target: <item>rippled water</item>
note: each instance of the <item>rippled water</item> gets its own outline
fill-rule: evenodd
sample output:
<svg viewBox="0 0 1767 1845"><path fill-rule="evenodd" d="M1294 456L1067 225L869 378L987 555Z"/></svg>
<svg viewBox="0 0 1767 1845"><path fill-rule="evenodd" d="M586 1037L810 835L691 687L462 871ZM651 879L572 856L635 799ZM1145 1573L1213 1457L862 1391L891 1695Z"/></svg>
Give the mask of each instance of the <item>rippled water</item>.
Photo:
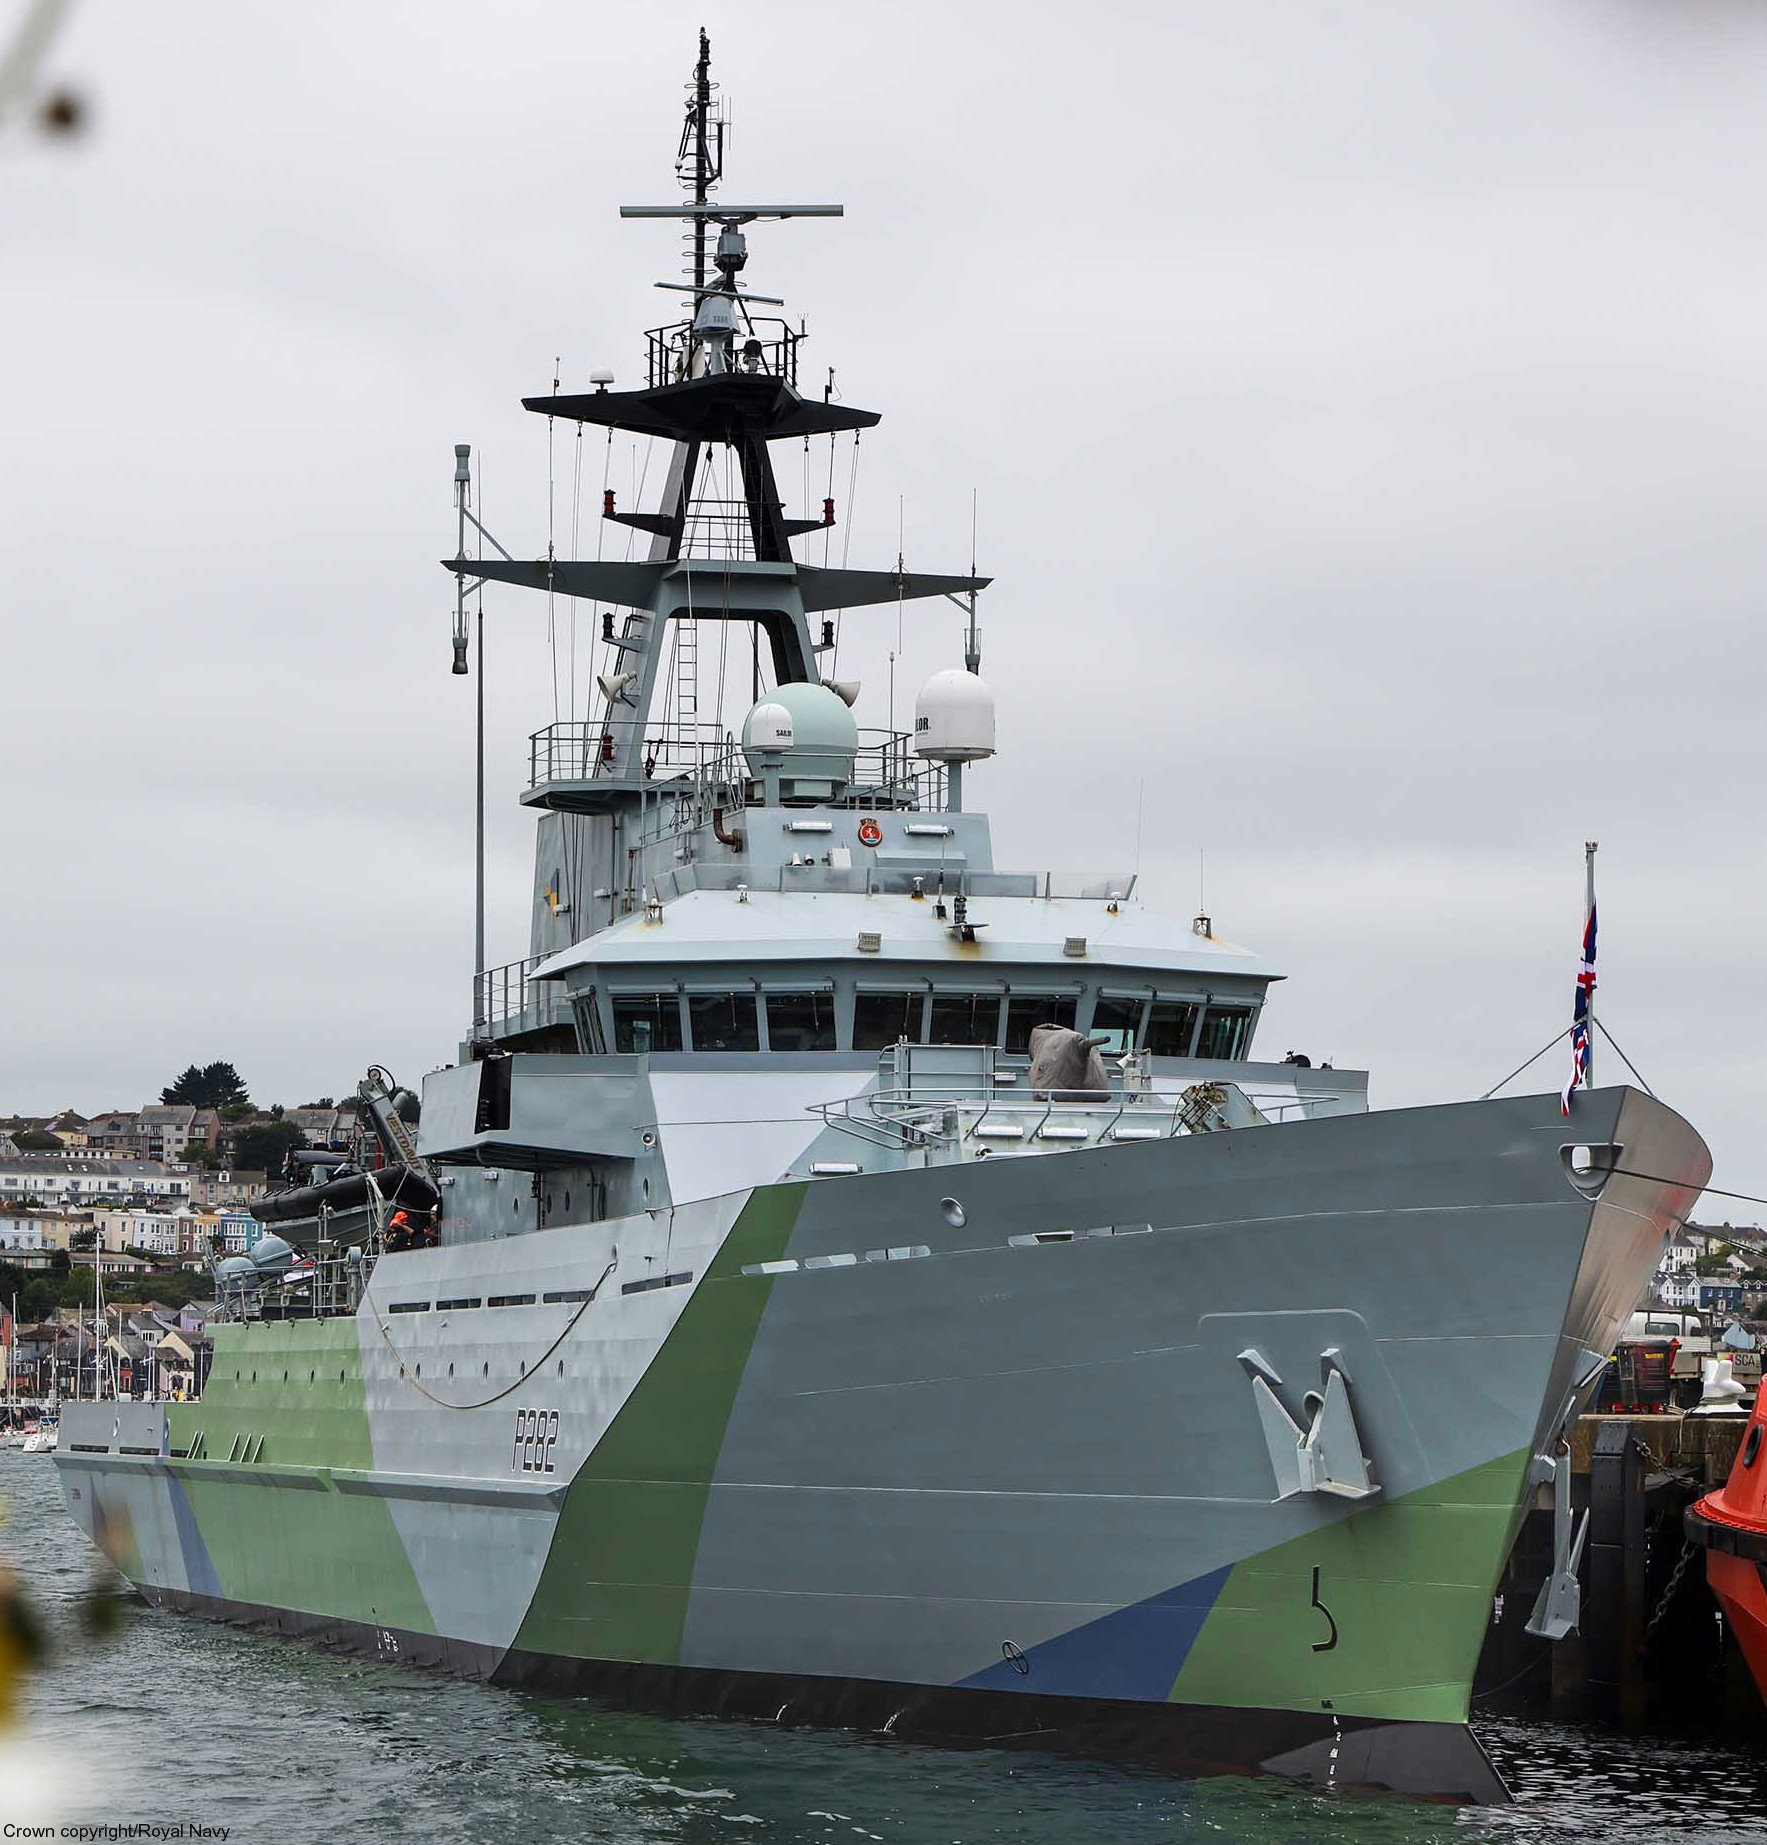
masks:
<svg viewBox="0 0 1767 1845"><path fill-rule="evenodd" d="M551 1700L333 1656L302 1644L158 1614L137 1603L64 1518L51 1460L0 1450L0 1495L9 1510L0 1543L49 1631L55 1662L36 1679L27 1736L0 1758L0 1823L37 1817L52 1799L62 1820L229 1827L231 1839L336 1843L341 1838L453 1841L684 1841L889 1841L893 1845L1068 1845L1072 1841L1293 1841L1371 1845L1432 1841L1645 1840L1669 1831L1688 1841L1767 1840L1767 1761L1714 1749L1632 1741L1550 1725L1491 1724L1480 1731L1519 1795L1513 1808L1469 1812L1374 1796L1332 1796L1271 1779L1175 1781L1165 1774L1014 1753L932 1751L861 1736L632 1715L597 1703ZM95 1596L116 1623L107 1640L86 1638Z"/></svg>

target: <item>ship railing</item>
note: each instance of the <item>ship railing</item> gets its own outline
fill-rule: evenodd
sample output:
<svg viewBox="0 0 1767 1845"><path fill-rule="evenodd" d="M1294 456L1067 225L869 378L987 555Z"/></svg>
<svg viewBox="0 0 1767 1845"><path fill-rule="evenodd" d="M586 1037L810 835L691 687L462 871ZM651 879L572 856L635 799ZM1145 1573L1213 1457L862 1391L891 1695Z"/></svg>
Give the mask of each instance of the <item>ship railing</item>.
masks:
<svg viewBox="0 0 1767 1845"><path fill-rule="evenodd" d="M752 315L745 310L747 328L739 347L743 369L774 376L795 387L798 379L798 345L803 335L782 318ZM648 388L654 389L686 379L692 350L690 323L684 320L646 331Z"/></svg>
<svg viewBox="0 0 1767 1845"><path fill-rule="evenodd" d="M245 1286L223 1286L218 1289L219 1318L243 1322L352 1316L357 1311L375 1265L376 1254L371 1246L351 1254L347 1251L302 1260L288 1272L249 1278Z"/></svg>
<svg viewBox="0 0 1767 1845"><path fill-rule="evenodd" d="M555 784L619 780L619 762L636 735L646 783L665 798L657 804L659 816L668 810L667 832L705 824L701 815L714 806L730 809L759 803L763 786L734 735L715 722L640 723L639 719L610 715L591 720L561 720L530 734L529 791ZM861 730L850 779L815 804L855 809L945 811L948 789L946 766L915 755L912 732Z"/></svg>
<svg viewBox="0 0 1767 1845"><path fill-rule="evenodd" d="M729 733L716 723L694 721L641 724L639 719L609 716L595 720L560 720L530 734L529 791L557 782L586 782L616 778L620 748L638 734L648 779L660 784L682 779L703 785L711 778L713 764L732 755L734 745Z"/></svg>
<svg viewBox="0 0 1767 1845"><path fill-rule="evenodd" d="M1359 1112L1366 1099L1363 1091L1309 1089L1303 1093L1248 1088L1243 1092L1266 1120L1276 1122L1308 1119L1316 1115L1343 1112L1346 1106L1354 1106Z"/></svg>
<svg viewBox="0 0 1767 1845"><path fill-rule="evenodd" d="M1108 1093L1083 1096L1030 1090L1028 1055L1001 1052L992 1047L934 1047L901 1043L879 1054L879 1082L871 1092L814 1107L826 1124L871 1141L905 1150L970 1142L1083 1144L1220 1131L1341 1112L1361 1101L1350 1090L1253 1087L1221 1078L1161 1079L1143 1065L1111 1068Z"/></svg>
<svg viewBox="0 0 1767 1845"><path fill-rule="evenodd" d="M874 1144L909 1151L974 1143L978 1149L1003 1150L1005 1146L1072 1148L1129 1139L1167 1139L1249 1125L1261 1117L1231 1084L1196 1084L1174 1098L1122 1094L1079 1102L1035 1097L951 1097L935 1100L922 1093L879 1091L869 1096L816 1105L814 1110L828 1126Z"/></svg>
<svg viewBox="0 0 1767 1845"><path fill-rule="evenodd" d="M511 1036L523 1031L538 1030L570 1018L568 1001L556 983L533 980L533 972L547 956L531 956L483 971L475 978L473 1018L498 1036Z"/></svg>
<svg viewBox="0 0 1767 1845"><path fill-rule="evenodd" d="M939 893L941 876L946 897L1061 897L1105 901L1114 896L1127 901L1136 883L1133 875L1062 874L946 869L942 874L934 861L930 868L880 868L869 863L840 868L806 864L751 865L741 863L689 864L652 875L646 887L664 902L697 890L781 892L810 888L823 892L867 895L920 893L931 899Z"/></svg>

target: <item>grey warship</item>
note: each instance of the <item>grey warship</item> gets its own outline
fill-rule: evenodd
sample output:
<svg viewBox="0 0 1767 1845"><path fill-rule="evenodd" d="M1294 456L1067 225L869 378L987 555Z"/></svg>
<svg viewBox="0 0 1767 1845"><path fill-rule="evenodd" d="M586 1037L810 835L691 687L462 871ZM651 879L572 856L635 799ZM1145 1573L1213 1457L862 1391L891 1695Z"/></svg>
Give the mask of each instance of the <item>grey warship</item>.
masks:
<svg viewBox="0 0 1767 1845"><path fill-rule="evenodd" d="M525 399L537 415L652 439L667 466L653 507L601 511L648 553L612 562L504 553L472 509L470 452L457 452L456 667L471 669L470 590L489 582L585 600L604 615L594 715L534 732L524 801L538 815L530 954L496 970L480 966L459 1061L429 1076L410 1158L440 1202L435 1246L399 1244L373 1185L343 1247L319 1210L298 1289L270 1270L240 1283L200 1402L69 1406L56 1461L72 1514L155 1605L507 1683L767 1721L853 1725L899 1738L1057 1748L1477 1801L1503 1793L1465 1719L1494 1584L1571 1415L1711 1164L1694 1130L1633 1088L1371 1112L1365 1074L1261 1060L1253 1052L1275 968L1198 917L1160 913L1129 874L999 868L963 780L999 741L980 657L979 576L811 565L792 548L833 525L834 503L787 514L770 455L777 441L840 440L879 416L799 389L800 331L744 286L750 228L839 208L721 202L722 144L703 35L680 153L690 198L626 215L687 222L694 262L681 319L646 335L646 385ZM859 729L860 687L824 679L836 614L947 596L966 611L964 657L921 689L911 731ZM696 689L701 634L753 635L763 683L735 734Z"/></svg>

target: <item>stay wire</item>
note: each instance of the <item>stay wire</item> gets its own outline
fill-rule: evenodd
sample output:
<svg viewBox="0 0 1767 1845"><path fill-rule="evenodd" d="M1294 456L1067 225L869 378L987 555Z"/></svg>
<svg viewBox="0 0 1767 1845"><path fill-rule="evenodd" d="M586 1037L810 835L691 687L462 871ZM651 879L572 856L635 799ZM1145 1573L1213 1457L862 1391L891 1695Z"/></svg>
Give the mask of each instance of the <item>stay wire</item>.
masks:
<svg viewBox="0 0 1767 1845"><path fill-rule="evenodd" d="M573 560L579 555L583 426L579 421L576 431L573 472L573 498L571 532L571 550ZM576 654L580 612L577 598L571 598L571 614L567 714L571 722L575 723L575 704L577 688L577 671Z"/></svg>
<svg viewBox="0 0 1767 1845"><path fill-rule="evenodd" d="M555 559L555 436L556 418L548 413L548 537L547 560L547 605L553 721L556 726L560 720L559 697L559 651L557 642L554 575ZM561 381L561 357L555 354L554 377L552 383L552 396L557 397Z"/></svg>
<svg viewBox="0 0 1767 1845"><path fill-rule="evenodd" d="M856 497L859 460L859 433L855 430L852 447L846 513L843 530L842 570L847 569L856 510ZM830 673L838 673L840 645L843 632L845 609L838 609L835 614L835 630ZM833 449L834 439L831 434L830 471L830 495L833 487ZM828 541L825 535L825 568L827 564Z"/></svg>

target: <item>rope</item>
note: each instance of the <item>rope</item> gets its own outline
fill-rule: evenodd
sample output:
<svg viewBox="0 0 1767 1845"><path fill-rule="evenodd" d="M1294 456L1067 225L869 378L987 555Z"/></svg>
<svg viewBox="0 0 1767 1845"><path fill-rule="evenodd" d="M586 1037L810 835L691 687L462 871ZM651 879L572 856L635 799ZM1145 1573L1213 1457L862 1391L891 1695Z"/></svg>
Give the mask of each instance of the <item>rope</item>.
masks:
<svg viewBox="0 0 1767 1845"><path fill-rule="evenodd" d="M532 1378L571 1333L589 1305L594 1304L601 1287L617 1268L617 1248L601 1276L558 1335L534 1362L533 1373L524 1373L504 1389L472 1403L452 1403L431 1391L413 1374L404 1357L393 1343L388 1329L377 1305L366 1292L363 1301L373 1312L378 1329L389 1351L399 1362L400 1374L404 1381L432 1402L445 1409L467 1411L489 1406L517 1391L528 1387Z"/></svg>
<svg viewBox="0 0 1767 1845"><path fill-rule="evenodd" d="M1544 1642L1540 1650L1529 1663L1516 1673L1501 1683L1475 1695L1470 1701L1475 1704L1493 1697L1506 1690L1536 1670L1551 1655L1551 1643Z"/></svg>
<svg viewBox="0 0 1767 1845"><path fill-rule="evenodd" d="M1629 1177L1670 1186L1685 1187L1689 1182L1685 1180L1649 1174L1615 1166L1607 1170L1613 1175ZM1767 1197L1746 1194L1707 1185L1699 1188L1702 1195L1710 1195L1758 1204L1767 1205Z"/></svg>

